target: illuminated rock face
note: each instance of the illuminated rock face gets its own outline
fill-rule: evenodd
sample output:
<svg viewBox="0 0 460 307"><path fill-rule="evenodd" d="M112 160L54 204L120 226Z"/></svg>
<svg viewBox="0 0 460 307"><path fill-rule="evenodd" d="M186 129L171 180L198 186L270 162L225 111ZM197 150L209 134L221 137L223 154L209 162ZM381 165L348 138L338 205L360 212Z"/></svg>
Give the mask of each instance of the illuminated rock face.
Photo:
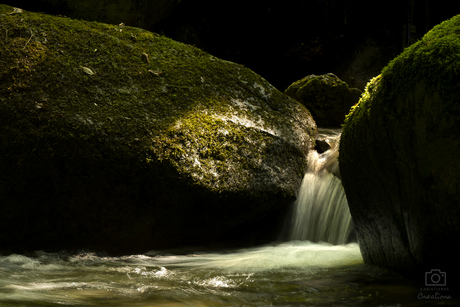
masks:
<svg viewBox="0 0 460 307"><path fill-rule="evenodd" d="M423 282L424 274L432 269L440 269L453 276L458 273L459 264L453 248L459 244L460 188L460 82L459 73L460 67L460 15L435 27L418 42L407 49L384 69L381 74L369 83L358 105L352 109L344 125L340 148L340 169L344 186L365 262L385 266L418 278Z"/></svg>
<svg viewBox="0 0 460 307"><path fill-rule="evenodd" d="M307 109L299 103L278 91L260 76L240 65L218 59L198 49L141 29L72 20L27 12L9 14L14 8L2 5L0 10L2 26L8 34L0 49L1 62L0 111L0 201L2 208L0 219L0 246L5 249L88 248L117 251L141 250L188 244L200 244L219 239L226 233L232 234L244 224L250 224L269 213L283 208L292 202L305 170L308 151L315 145L316 125Z"/></svg>

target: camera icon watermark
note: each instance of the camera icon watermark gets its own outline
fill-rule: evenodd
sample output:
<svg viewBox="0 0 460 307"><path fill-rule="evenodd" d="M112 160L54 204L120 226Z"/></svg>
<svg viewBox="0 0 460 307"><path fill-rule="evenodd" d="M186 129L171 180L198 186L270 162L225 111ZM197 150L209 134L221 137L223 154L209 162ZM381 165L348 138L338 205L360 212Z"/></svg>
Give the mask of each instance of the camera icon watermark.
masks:
<svg viewBox="0 0 460 307"><path fill-rule="evenodd" d="M429 272L425 272L425 286L446 286L446 272L442 272L441 270L437 269L433 269Z"/></svg>
<svg viewBox="0 0 460 307"><path fill-rule="evenodd" d="M425 273L425 287L420 288L420 292L417 297L420 301L421 299L428 300L448 300L452 299L449 287L446 287L446 272L443 272L439 269L431 269L431 271Z"/></svg>

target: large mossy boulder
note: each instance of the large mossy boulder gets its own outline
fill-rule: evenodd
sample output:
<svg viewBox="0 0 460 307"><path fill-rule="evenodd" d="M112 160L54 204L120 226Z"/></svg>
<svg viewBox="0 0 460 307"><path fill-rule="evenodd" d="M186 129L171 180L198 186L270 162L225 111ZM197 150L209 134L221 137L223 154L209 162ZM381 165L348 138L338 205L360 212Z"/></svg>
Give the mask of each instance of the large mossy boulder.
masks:
<svg viewBox="0 0 460 307"><path fill-rule="evenodd" d="M323 75L310 75L291 84L285 91L286 94L304 104L311 112L314 119L319 127L339 127L343 124L345 117L348 113L351 107L357 103L362 93L359 89L353 88L349 88L347 84L331 73Z"/></svg>
<svg viewBox="0 0 460 307"><path fill-rule="evenodd" d="M36 249L85 248L121 252L209 242L222 239L225 234L234 235L243 225L257 224L257 220L290 204L302 179L307 154L313 145L317 126L304 106L278 91L260 76L240 65L218 59L194 47L179 43L142 29L75 20L16 10L0 4L0 30L2 34L0 52L0 249Z"/></svg>
<svg viewBox="0 0 460 307"><path fill-rule="evenodd" d="M387 66L378 77L372 79L358 105L352 109L344 125L340 146L340 171L364 260L371 263L387 267L416 278L421 282L425 281L425 273L437 268L446 273L451 284L458 275L459 263L455 249L460 243L460 39L460 15L435 27L419 41L407 49Z"/></svg>

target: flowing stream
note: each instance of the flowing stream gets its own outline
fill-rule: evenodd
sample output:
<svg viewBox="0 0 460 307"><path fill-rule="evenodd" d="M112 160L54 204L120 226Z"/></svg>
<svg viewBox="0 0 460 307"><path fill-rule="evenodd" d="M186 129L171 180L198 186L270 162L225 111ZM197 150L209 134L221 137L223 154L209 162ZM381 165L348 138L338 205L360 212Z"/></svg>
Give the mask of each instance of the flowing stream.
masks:
<svg viewBox="0 0 460 307"><path fill-rule="evenodd" d="M322 154L312 153L310 157L310 168L306 174L286 230L289 240L264 246L233 250L211 250L198 247L171 251L151 251L145 254L116 257L85 251L74 253L49 253L38 251L29 255L0 255L0 307L72 306L274 306L432 306L433 300L419 300L420 284L407 282L386 270L364 264L357 243L352 242L353 227L337 169L337 147L340 131L321 130L331 145L331 149ZM442 304L454 306L460 302L452 300L443 300Z"/></svg>

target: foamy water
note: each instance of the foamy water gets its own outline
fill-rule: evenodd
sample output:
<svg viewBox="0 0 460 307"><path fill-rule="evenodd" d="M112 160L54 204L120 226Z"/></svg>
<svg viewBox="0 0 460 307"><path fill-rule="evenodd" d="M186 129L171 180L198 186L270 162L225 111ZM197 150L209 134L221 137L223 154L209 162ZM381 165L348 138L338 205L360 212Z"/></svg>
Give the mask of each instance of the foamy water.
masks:
<svg viewBox="0 0 460 307"><path fill-rule="evenodd" d="M0 306L31 306L42 304L49 306L149 306L153 303L186 305L187 300L195 301L204 306L225 305L227 300L236 304L257 304L264 301L276 300L273 296L282 297L289 283L314 279L331 268L354 266L362 264L362 260L357 243L339 246L294 241L275 245L221 252L211 252L197 251L184 255L152 251L143 255L134 255L119 257L111 257L84 252L76 254L37 252L34 256L12 255L0 257Z"/></svg>

